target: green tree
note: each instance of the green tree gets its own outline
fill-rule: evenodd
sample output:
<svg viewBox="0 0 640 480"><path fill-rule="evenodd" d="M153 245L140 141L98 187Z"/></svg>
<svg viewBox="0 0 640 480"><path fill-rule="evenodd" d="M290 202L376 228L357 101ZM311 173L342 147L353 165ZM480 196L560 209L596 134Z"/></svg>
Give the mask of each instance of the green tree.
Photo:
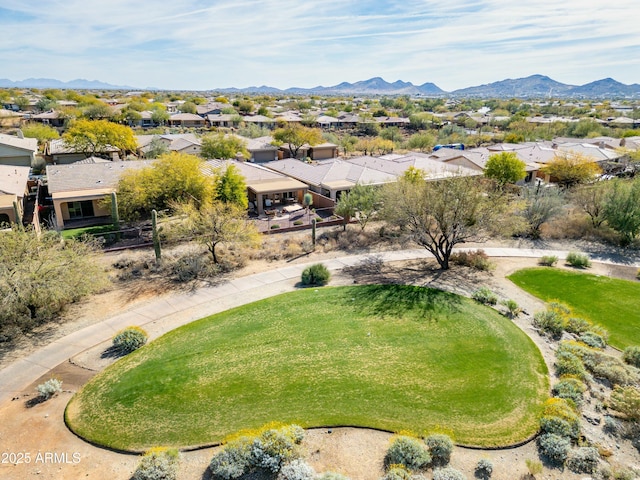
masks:
<svg viewBox="0 0 640 480"><path fill-rule="evenodd" d="M215 174L214 198L224 203L233 203L245 209L248 207L247 187L244 178L236 166L229 164L223 169L218 169Z"/></svg>
<svg viewBox="0 0 640 480"><path fill-rule="evenodd" d="M293 123L282 128L279 128L274 131L273 136L274 140L280 144L285 144L288 148L292 158L297 158L300 148L306 144L311 146L316 145L322 142L322 133L319 129L304 127Z"/></svg>
<svg viewBox="0 0 640 480"><path fill-rule="evenodd" d="M381 207L381 201L380 188L372 185L356 184L350 191L342 194L336 205L336 213L345 218L345 229L350 218L356 218L362 232L368 223L377 216Z"/></svg>
<svg viewBox="0 0 640 480"><path fill-rule="evenodd" d="M0 234L0 310L0 337L9 338L22 332L27 332L37 325L54 319L67 305L80 299L105 287L108 282L103 268L96 258L97 250L94 244L73 240L62 241L56 232L45 232L39 236L32 230L15 229Z"/></svg>
<svg viewBox="0 0 640 480"><path fill-rule="evenodd" d="M604 213L604 208L607 195L610 185L608 182L598 182L591 185L580 186L572 191L570 197L571 201L588 215L594 228L600 227L605 220Z"/></svg>
<svg viewBox="0 0 640 480"><path fill-rule="evenodd" d="M169 120L170 116L166 109L160 108L153 108L151 118L154 123L158 125L163 125Z"/></svg>
<svg viewBox="0 0 640 480"><path fill-rule="evenodd" d="M159 137L154 137L149 144L149 145L144 154L144 157L148 159L154 159L158 158L163 155L169 153L169 149L167 144Z"/></svg>
<svg viewBox="0 0 640 480"><path fill-rule="evenodd" d="M98 102L87 106L82 109L82 115L85 119L92 120L108 119L112 117L114 113L109 106L102 102Z"/></svg>
<svg viewBox="0 0 640 480"><path fill-rule="evenodd" d="M100 153L105 152L109 146L116 148L124 155L130 152L135 152L137 148L137 143L133 131L129 127L112 123L106 120L92 120L81 119L73 122L71 126L63 136L66 144L78 151L84 153L87 157Z"/></svg>
<svg viewBox="0 0 640 480"><path fill-rule="evenodd" d="M421 152L426 152L431 150L436 143L435 137L429 133L423 132L421 133L417 133L409 137L407 144L408 148L412 150L418 150Z"/></svg>
<svg viewBox="0 0 640 480"><path fill-rule="evenodd" d="M249 159L251 155L247 148L246 141L234 135L229 135L219 132L219 133L207 135L202 138L201 157L212 159L235 159L238 154L241 154L245 159Z"/></svg>
<svg viewBox="0 0 640 480"><path fill-rule="evenodd" d="M121 218L128 221L149 217L153 209L159 210L172 210L174 204L187 202L208 203L213 197L213 180L203 172L203 159L190 155L171 152L162 156L150 166L137 170L129 170L122 173L118 185L118 204Z"/></svg>
<svg viewBox="0 0 640 480"><path fill-rule="evenodd" d="M541 168L542 172L548 175L560 186L564 188L569 188L582 183L586 183L593 180L602 173L602 169L591 159L582 155L570 152L568 153L561 153L557 155L548 164Z"/></svg>
<svg viewBox="0 0 640 480"><path fill-rule="evenodd" d="M525 178L526 174L525 168L526 164L518 158L516 153L512 152L502 152L490 156L486 164L484 171L484 175L488 178L495 180L501 187L508 183L514 183Z"/></svg>
<svg viewBox="0 0 640 480"><path fill-rule="evenodd" d="M603 215L609 226L621 235L621 244L625 246L629 245L640 233L640 178L637 178L632 181L626 181L618 179L614 181L605 198Z"/></svg>
<svg viewBox="0 0 640 480"><path fill-rule="evenodd" d="M38 145L42 146L52 139L56 139L60 136L57 130L49 125L45 125L40 123L30 122L26 124L21 128L23 133L24 137L31 138L36 138L38 141Z"/></svg>
<svg viewBox="0 0 640 480"><path fill-rule="evenodd" d="M522 215L528 226L528 235L534 238L540 238L542 225L558 215L562 210L564 203L564 197L561 191L555 188L549 188L529 187L523 190L524 206L522 210Z"/></svg>
<svg viewBox="0 0 640 480"><path fill-rule="evenodd" d="M180 205L178 209L186 218L177 230L178 234L192 236L205 245L212 256L214 263L219 263L219 257L217 249L221 244L228 244L254 246L258 244L260 236L254 224L246 221L246 214L245 209L234 203L227 203L216 201L211 203L207 203L198 208L192 202Z"/></svg>
<svg viewBox="0 0 640 480"><path fill-rule="evenodd" d="M177 108L181 111L179 112L185 113L196 114L197 110L196 104L190 101L187 101Z"/></svg>
<svg viewBox="0 0 640 480"><path fill-rule="evenodd" d="M383 191L384 217L389 225L399 227L401 231L406 232L413 241L433 254L441 269L447 270L453 248L458 244L473 240L478 241L482 240L495 218L501 211L496 203L488 197L479 179L472 177L457 177L434 181L426 181L421 178L414 178L412 182L402 176L398 182L385 185Z"/></svg>

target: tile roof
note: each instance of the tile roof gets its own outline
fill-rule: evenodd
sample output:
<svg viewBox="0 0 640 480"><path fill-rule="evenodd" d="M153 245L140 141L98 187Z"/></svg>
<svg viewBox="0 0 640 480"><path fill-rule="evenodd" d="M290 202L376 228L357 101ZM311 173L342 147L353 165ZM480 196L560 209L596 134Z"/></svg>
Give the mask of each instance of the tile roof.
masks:
<svg viewBox="0 0 640 480"><path fill-rule="evenodd" d="M15 195L22 197L26 189L30 171L30 167L20 166L0 165L0 192L4 192L4 194Z"/></svg>
<svg viewBox="0 0 640 480"><path fill-rule="evenodd" d="M141 160L137 161L133 161L81 164L76 163L67 165L46 165L48 187L51 194L71 191L86 190L94 190L115 189L122 173L134 169L141 169L152 165L154 161L148 160Z"/></svg>
<svg viewBox="0 0 640 480"><path fill-rule="evenodd" d="M0 144L9 146L15 148L25 150L32 152L37 152L38 145L37 144L37 139L33 138L20 138L14 135L0 134Z"/></svg>

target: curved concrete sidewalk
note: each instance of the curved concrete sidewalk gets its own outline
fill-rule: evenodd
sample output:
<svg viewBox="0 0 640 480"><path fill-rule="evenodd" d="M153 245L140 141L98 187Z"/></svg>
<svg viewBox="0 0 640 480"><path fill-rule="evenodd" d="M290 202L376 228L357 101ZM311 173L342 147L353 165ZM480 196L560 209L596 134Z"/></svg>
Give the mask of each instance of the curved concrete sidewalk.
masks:
<svg viewBox="0 0 640 480"><path fill-rule="evenodd" d="M216 286L200 288L189 293L173 293L132 308L108 319L84 328L57 340L22 359L16 361L0 371L0 403L19 395L25 388L61 363L96 345L111 339L115 332L132 325L142 326L152 324L159 326L161 334L197 319L237 306L266 298L281 293L294 290L304 268L309 265L322 262L332 272L360 263L363 259L375 257L385 262L426 258L433 258L425 249L414 249L379 253L354 255L294 265L235 279ZM562 259L566 258L568 251L508 248L483 248L487 255L494 257L513 257L538 258L547 255L555 255ZM640 263L623 263L591 255L592 261L639 267ZM476 250L461 248L454 251Z"/></svg>

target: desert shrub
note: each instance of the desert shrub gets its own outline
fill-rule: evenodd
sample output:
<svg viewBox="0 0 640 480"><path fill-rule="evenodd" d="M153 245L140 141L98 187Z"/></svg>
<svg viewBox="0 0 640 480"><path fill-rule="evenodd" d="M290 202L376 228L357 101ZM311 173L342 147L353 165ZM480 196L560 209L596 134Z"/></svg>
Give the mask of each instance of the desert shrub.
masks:
<svg viewBox="0 0 640 480"><path fill-rule="evenodd" d="M526 465L530 475L534 476L542 472L543 467L542 463L538 460L532 459L526 459L525 462Z"/></svg>
<svg viewBox="0 0 640 480"><path fill-rule="evenodd" d="M180 256L169 263L168 268L168 272L172 279L177 282L188 282L200 278L209 278L218 274L221 270L220 265L214 264L209 257L199 253L187 253Z"/></svg>
<svg viewBox="0 0 640 480"><path fill-rule="evenodd" d="M143 456L137 468L132 477L132 480L177 480L179 459L179 454L177 450L173 449L152 449Z"/></svg>
<svg viewBox="0 0 640 480"><path fill-rule="evenodd" d="M450 460L454 445L450 437L444 434L433 434L425 437L425 442L429 449L432 459L433 466L443 466L448 464Z"/></svg>
<svg viewBox="0 0 640 480"><path fill-rule="evenodd" d="M278 473L277 480L312 480L315 476L315 472L313 468L302 459L296 459L291 462L283 466Z"/></svg>
<svg viewBox="0 0 640 480"><path fill-rule="evenodd" d="M541 429L547 433L577 439L580 433L580 419L577 411L573 403L561 398L550 398L545 402L541 419Z"/></svg>
<svg viewBox="0 0 640 480"><path fill-rule="evenodd" d="M640 346L630 346L625 348L623 352L623 357L624 362L635 367L640 368Z"/></svg>
<svg viewBox="0 0 640 480"><path fill-rule="evenodd" d="M492 292L489 288L485 287L481 287L472 293L472 298L477 301L483 304L488 305L496 305L498 301L497 295Z"/></svg>
<svg viewBox="0 0 640 480"><path fill-rule="evenodd" d="M616 419L609 415L605 415L603 425L603 430L613 436L618 436L621 432L621 425L620 421Z"/></svg>
<svg viewBox="0 0 640 480"><path fill-rule="evenodd" d="M566 259L566 263L571 266L578 268L587 268L591 266L591 262L588 255L584 253L576 252L568 252Z"/></svg>
<svg viewBox="0 0 640 480"><path fill-rule="evenodd" d="M493 471L493 465L491 461L487 459L480 459L477 463L475 469L475 474L478 478L483 479L487 479L491 478Z"/></svg>
<svg viewBox="0 0 640 480"><path fill-rule="evenodd" d="M581 334L579 338L580 341L593 348L604 349L606 346L606 342L601 336L596 333L588 331Z"/></svg>
<svg viewBox="0 0 640 480"><path fill-rule="evenodd" d="M587 365L595 377L599 378L603 378L607 380L613 385L620 385L622 386L635 384L640 380L638 370L634 367L625 364L619 359L610 355L600 354L597 358L593 366Z"/></svg>
<svg viewBox="0 0 640 480"><path fill-rule="evenodd" d="M566 464L569 469L570 470L575 473L586 473L590 474L596 471L599 461L599 457L598 450L593 447L579 447L579 448L572 450L568 456Z"/></svg>
<svg viewBox="0 0 640 480"><path fill-rule="evenodd" d="M328 471L329 472L325 472L317 477L317 480L351 480L347 477L339 473Z"/></svg>
<svg viewBox="0 0 640 480"><path fill-rule="evenodd" d="M540 258L538 263L543 266L547 266L551 267L555 265L558 261L558 257L554 255L549 255L547 256L543 256Z"/></svg>
<svg viewBox="0 0 640 480"><path fill-rule="evenodd" d="M302 274L301 281L303 285L316 285L321 286L327 284L330 278L330 273L327 268L322 264L316 264L305 268Z"/></svg>
<svg viewBox="0 0 640 480"><path fill-rule="evenodd" d="M131 353L144 345L147 341L148 337L146 332L138 326L130 326L117 333L113 338L113 347L125 354Z"/></svg>
<svg viewBox="0 0 640 480"><path fill-rule="evenodd" d="M609 337L609 333L607 329L599 325L592 324L588 330L589 331L600 336L606 342L604 343L608 342Z"/></svg>
<svg viewBox="0 0 640 480"><path fill-rule="evenodd" d="M300 455L296 447L297 443L287 432L280 429L270 429L263 432L259 437L254 439L251 445L251 465L265 469L275 473L279 471L285 463L292 461Z"/></svg>
<svg viewBox="0 0 640 480"><path fill-rule="evenodd" d="M581 359L576 355L570 351L558 350L556 353L556 357L554 365L556 373L559 376L571 375L586 381L589 377L586 369Z"/></svg>
<svg viewBox="0 0 640 480"><path fill-rule="evenodd" d="M295 220L292 225L299 226L303 224L303 221L301 220Z"/></svg>
<svg viewBox="0 0 640 480"><path fill-rule="evenodd" d="M580 432L578 423L577 428L575 423L571 424L567 421L559 417L553 416L543 416L540 420L541 431L548 434L553 434L562 437L576 440Z"/></svg>
<svg viewBox="0 0 640 480"><path fill-rule="evenodd" d="M452 262L458 265L466 266L472 268L482 271L490 271L496 266L490 261L488 256L484 250L476 250L474 251L466 251L453 253L450 258Z"/></svg>
<svg viewBox="0 0 640 480"><path fill-rule="evenodd" d="M270 227L270 229L279 229L280 227L280 225L278 224L272 224Z"/></svg>
<svg viewBox="0 0 640 480"><path fill-rule="evenodd" d="M570 443L568 439L551 433L546 433L539 436L537 440L537 443L540 454L548 459L552 463L556 465L563 465L566 460L570 450Z"/></svg>
<svg viewBox="0 0 640 480"><path fill-rule="evenodd" d="M573 333L579 335L585 332L590 331L592 326L591 322L581 318L573 317L569 317L566 322L565 329L568 332Z"/></svg>
<svg viewBox="0 0 640 480"><path fill-rule="evenodd" d="M515 301L511 299L507 299L500 302L500 304L504 306L507 310L507 313L510 318L516 318L522 310L519 306Z"/></svg>
<svg viewBox="0 0 640 480"><path fill-rule="evenodd" d="M39 384L36 389L37 389L39 397L46 400L50 398L56 394L62 392L62 381L52 378L41 384Z"/></svg>
<svg viewBox="0 0 640 480"><path fill-rule="evenodd" d="M622 467L615 470L614 469L613 475L613 479L616 480L633 480L637 479L637 476L634 471L625 467Z"/></svg>
<svg viewBox="0 0 640 480"><path fill-rule="evenodd" d="M458 470L451 467L444 467L446 468L441 468L434 470L433 475L433 480L467 480L464 474Z"/></svg>
<svg viewBox="0 0 640 480"><path fill-rule="evenodd" d="M633 386L615 386L609 400L609 407L631 420L640 420L640 388Z"/></svg>
<svg viewBox="0 0 640 480"><path fill-rule="evenodd" d="M277 428L268 425L255 432L247 433L231 440L211 460L209 468L214 477L223 480L229 480L236 479L256 468L266 469L275 474L279 472L282 466L300 457L300 453L297 446L302 441L305 431L297 425L282 426Z"/></svg>
<svg viewBox="0 0 640 480"><path fill-rule="evenodd" d="M423 469L430 463L432 458L428 451L424 448L418 439L407 436L398 436L392 442L385 456L384 461L385 466L396 465L402 465L407 469L413 471Z"/></svg>
<svg viewBox="0 0 640 480"><path fill-rule="evenodd" d="M402 465L390 465L386 472L384 476L379 479L381 480L411 480L412 476L410 472Z"/></svg>
<svg viewBox="0 0 640 480"><path fill-rule="evenodd" d="M537 312L534 315L533 323L534 327L539 328L544 333L554 338L560 338L564 329L565 321L561 315L554 310L546 309L548 310Z"/></svg>
<svg viewBox="0 0 640 480"><path fill-rule="evenodd" d="M552 395L556 397L572 401L578 407L583 403L583 394L586 390L586 385L581 381L578 378L563 378L552 387Z"/></svg>
<svg viewBox="0 0 640 480"><path fill-rule="evenodd" d="M221 451L214 455L209 465L209 468L214 477L224 480L230 480L239 478L247 472L251 466L251 452L249 438L243 437L227 444Z"/></svg>

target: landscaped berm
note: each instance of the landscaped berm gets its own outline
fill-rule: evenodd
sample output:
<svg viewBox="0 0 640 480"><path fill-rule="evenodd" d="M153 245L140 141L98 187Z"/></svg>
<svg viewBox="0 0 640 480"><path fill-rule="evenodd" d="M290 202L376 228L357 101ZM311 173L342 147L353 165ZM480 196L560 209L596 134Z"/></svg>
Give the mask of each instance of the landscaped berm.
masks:
<svg viewBox="0 0 640 480"><path fill-rule="evenodd" d="M352 425L395 431L410 430L419 433L439 430L452 434L459 445L500 446L521 441L536 433L541 405L548 395L548 378L545 363L533 342L509 320L489 308L462 297L432 289L395 285L371 285L299 290L234 309L192 323L171 332L115 363L97 376L73 397L66 410L66 422L75 433L93 442L122 450L141 450L158 445L182 447L216 443L238 430L257 427L271 421L300 424L305 427Z"/></svg>

